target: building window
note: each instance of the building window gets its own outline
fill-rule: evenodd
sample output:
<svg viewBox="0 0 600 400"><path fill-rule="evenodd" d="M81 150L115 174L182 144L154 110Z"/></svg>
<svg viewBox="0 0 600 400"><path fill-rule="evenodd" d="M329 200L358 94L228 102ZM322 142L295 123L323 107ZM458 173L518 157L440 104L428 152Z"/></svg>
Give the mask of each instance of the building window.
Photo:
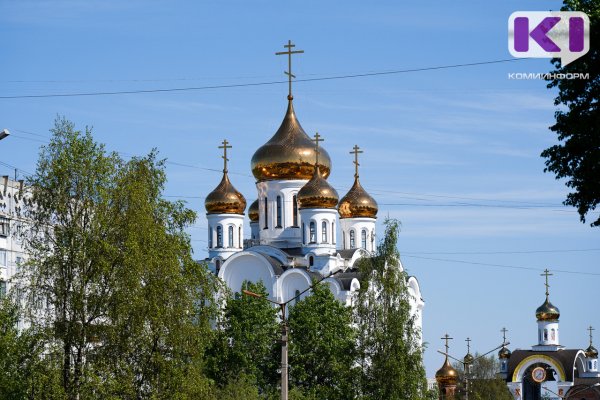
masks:
<svg viewBox="0 0 600 400"><path fill-rule="evenodd" d="M233 226L229 226L228 229L228 247L230 247L230 248L234 247L234 228Z"/></svg>
<svg viewBox="0 0 600 400"><path fill-rule="evenodd" d="M305 225L306 224L302 223L302 243L305 244L306 244L306 236Z"/></svg>
<svg viewBox="0 0 600 400"><path fill-rule="evenodd" d="M335 222L332 222L332 243L335 244L336 244L336 237Z"/></svg>
<svg viewBox="0 0 600 400"><path fill-rule="evenodd" d="M354 249L355 247L355 232L356 231L352 230L349 232L350 238L350 249Z"/></svg>
<svg viewBox="0 0 600 400"><path fill-rule="evenodd" d="M220 226L217 226L217 248L222 248L223 246L223 237L222 226L218 225Z"/></svg>
<svg viewBox="0 0 600 400"><path fill-rule="evenodd" d="M7 289L6 282L2 280L0 280L0 281L0 298L1 298L5 297L6 293L6 287Z"/></svg>
<svg viewBox="0 0 600 400"><path fill-rule="evenodd" d="M343 238L343 249L346 249L346 235L345 231L342 232Z"/></svg>
<svg viewBox="0 0 600 400"><path fill-rule="evenodd" d="M276 219L277 223L276 227L281 228L282 226L282 200L281 196L277 196L277 200L276 204L277 208L276 210L277 212Z"/></svg>
<svg viewBox="0 0 600 400"><path fill-rule="evenodd" d="M294 305L296 305L300 299L300 292L299 290L295 290L294 303Z"/></svg>
<svg viewBox="0 0 600 400"><path fill-rule="evenodd" d="M7 237L9 234L9 221L7 218L1 217L0 218L0 236L3 237Z"/></svg>
<svg viewBox="0 0 600 400"><path fill-rule="evenodd" d="M266 196L264 199L264 229L267 229L268 227L268 202Z"/></svg>
<svg viewBox="0 0 600 400"><path fill-rule="evenodd" d="M361 247L364 249L366 249L367 243L367 232L364 228L361 232Z"/></svg>
<svg viewBox="0 0 600 400"><path fill-rule="evenodd" d="M221 265L221 260L217 259L215 262L216 268L217 273L220 269Z"/></svg>
<svg viewBox="0 0 600 400"><path fill-rule="evenodd" d="M293 226L297 227L298 226L298 204L297 197L295 194L293 197Z"/></svg>
<svg viewBox="0 0 600 400"><path fill-rule="evenodd" d="M242 248L242 229L240 226L238 229L238 247L241 248Z"/></svg>
<svg viewBox="0 0 600 400"><path fill-rule="evenodd" d="M315 222L313 221L310 222L310 226L309 239L310 243L316 243L316 231Z"/></svg>
<svg viewBox="0 0 600 400"><path fill-rule="evenodd" d="M322 243L326 243L328 242L327 227L327 223L326 221L322 221Z"/></svg>
<svg viewBox="0 0 600 400"><path fill-rule="evenodd" d="M548 339L548 329L544 329L544 341L547 341Z"/></svg>
<svg viewBox="0 0 600 400"><path fill-rule="evenodd" d="M208 245L209 248L212 248L213 246L213 231L212 227L209 227Z"/></svg>
<svg viewBox="0 0 600 400"><path fill-rule="evenodd" d="M371 250L374 251L374 243L375 233L373 229L371 232L371 239L370 237L371 245Z"/></svg>
<svg viewBox="0 0 600 400"><path fill-rule="evenodd" d="M315 257L311 256L309 258L309 265L310 267L314 266L314 258Z"/></svg>
<svg viewBox="0 0 600 400"><path fill-rule="evenodd" d="M4 249L0 249L0 265L5 266L7 265L7 251Z"/></svg>

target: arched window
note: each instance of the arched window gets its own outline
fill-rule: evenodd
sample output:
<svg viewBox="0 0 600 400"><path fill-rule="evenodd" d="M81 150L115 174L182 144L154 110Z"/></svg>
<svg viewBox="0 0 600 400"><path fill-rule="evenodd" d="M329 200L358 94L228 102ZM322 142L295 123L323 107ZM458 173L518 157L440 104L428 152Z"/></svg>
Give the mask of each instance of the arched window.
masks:
<svg viewBox="0 0 600 400"><path fill-rule="evenodd" d="M306 224L302 223L302 243L305 244L306 244L306 236L305 225Z"/></svg>
<svg viewBox="0 0 600 400"><path fill-rule="evenodd" d="M335 222L332 222L332 243L335 244L336 244L336 237Z"/></svg>
<svg viewBox="0 0 600 400"><path fill-rule="evenodd" d="M241 225L238 229L238 242L239 246L237 247L242 248L242 230Z"/></svg>
<svg viewBox="0 0 600 400"><path fill-rule="evenodd" d="M276 227L281 228L282 226L282 200L281 196L277 196L276 203Z"/></svg>
<svg viewBox="0 0 600 400"><path fill-rule="evenodd" d="M222 248L223 246L223 237L222 226L218 225L220 226L217 226L217 248Z"/></svg>
<svg viewBox="0 0 600 400"><path fill-rule="evenodd" d="M342 233L343 237L343 241L342 246L343 244L343 249L346 249L346 234L344 230Z"/></svg>
<svg viewBox="0 0 600 400"><path fill-rule="evenodd" d="M296 305L300 299L300 292L301 291L297 290L295 291L294 304L295 305Z"/></svg>
<svg viewBox="0 0 600 400"><path fill-rule="evenodd" d="M297 195L294 195L293 198L293 226L296 227L298 226L298 206Z"/></svg>
<svg viewBox="0 0 600 400"><path fill-rule="evenodd" d="M268 227L268 204L267 197L265 197L264 200L264 229L267 229Z"/></svg>
<svg viewBox="0 0 600 400"><path fill-rule="evenodd" d="M327 243L328 241L327 227L327 223L326 221L322 221L322 243Z"/></svg>
<svg viewBox="0 0 600 400"><path fill-rule="evenodd" d="M315 222L313 221L311 221L309 227L310 225L309 239L310 243L316 243L316 231Z"/></svg>
<svg viewBox="0 0 600 400"><path fill-rule="evenodd" d="M364 228L361 232L361 247L364 249L366 249L367 243L367 232Z"/></svg>
<svg viewBox="0 0 600 400"><path fill-rule="evenodd" d="M551 340L554 340L552 341L556 340L556 331L555 329L551 329Z"/></svg>
<svg viewBox="0 0 600 400"><path fill-rule="evenodd" d="M312 266L310 267L314 266L314 258L315 257L311 256L309 258L309 266Z"/></svg>
<svg viewBox="0 0 600 400"><path fill-rule="evenodd" d="M548 329L544 329L544 341L547 341L548 339Z"/></svg>
<svg viewBox="0 0 600 400"><path fill-rule="evenodd" d="M209 227L208 245L209 248L212 248L213 246L213 231L212 227Z"/></svg>
<svg viewBox="0 0 600 400"><path fill-rule="evenodd" d="M234 246L234 240L233 233L234 235L234 230L233 226L229 226L228 229L228 247L230 247L230 248Z"/></svg>
<svg viewBox="0 0 600 400"><path fill-rule="evenodd" d="M356 231L352 230L349 232L350 238L350 249L352 249L356 248L355 243L355 232Z"/></svg>

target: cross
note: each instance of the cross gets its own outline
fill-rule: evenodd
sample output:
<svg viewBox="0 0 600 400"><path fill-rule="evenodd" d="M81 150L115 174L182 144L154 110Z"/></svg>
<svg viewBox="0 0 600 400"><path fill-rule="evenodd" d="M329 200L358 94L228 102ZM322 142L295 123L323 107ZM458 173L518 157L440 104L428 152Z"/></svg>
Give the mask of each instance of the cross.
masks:
<svg viewBox="0 0 600 400"><path fill-rule="evenodd" d="M320 155L319 146L319 142L325 141L322 139L320 134L317 131L314 136L316 138L312 139L315 143L316 160L315 165L318 165L319 161L319 153Z"/></svg>
<svg viewBox="0 0 600 400"><path fill-rule="evenodd" d="M453 340L453 338L452 338L446 333L444 337L440 338L443 340L445 340L446 356L448 355L449 346L448 342L449 340Z"/></svg>
<svg viewBox="0 0 600 400"><path fill-rule="evenodd" d="M590 345L591 347L592 343L592 331L595 330L592 326L589 326L588 331L589 331Z"/></svg>
<svg viewBox="0 0 600 400"><path fill-rule="evenodd" d="M503 346L506 342L506 332L508 331L504 326L501 330L501 331L503 334Z"/></svg>
<svg viewBox="0 0 600 400"><path fill-rule="evenodd" d="M548 277L554 275L550 273L548 269L545 269L541 276L545 276L546 295L547 300L549 295L549 290Z"/></svg>
<svg viewBox="0 0 600 400"><path fill-rule="evenodd" d="M352 162L355 164L355 178L358 178L359 174L358 173L358 168L360 164L359 163L358 158L358 154L365 152L361 150L358 149L360 149L356 144L353 148L353 151L350 152L350 154L354 154L355 158L356 159Z"/></svg>
<svg viewBox="0 0 600 400"><path fill-rule="evenodd" d="M232 148L232 146L228 145L229 143L225 138L222 143L223 145L218 147L218 148L223 149L223 153L224 153L222 157L224 160L224 165L223 172L226 173L228 172L227 166L227 162L230 160L227 157L227 150L228 148Z"/></svg>
<svg viewBox="0 0 600 400"><path fill-rule="evenodd" d="M467 352L469 355L470 351L470 345L471 339L469 338L468 337L465 341L467 342L467 346L468 350Z"/></svg>
<svg viewBox="0 0 600 400"><path fill-rule="evenodd" d="M293 100L292 91L292 78L297 78L292 72L292 54L299 54L305 52L302 50L298 50L292 51L292 48L296 46L288 39L288 44L283 47L288 49L287 51L279 52L274 53L277 55L288 55L288 71L284 71L285 74L288 75L289 81L289 89L288 100Z"/></svg>

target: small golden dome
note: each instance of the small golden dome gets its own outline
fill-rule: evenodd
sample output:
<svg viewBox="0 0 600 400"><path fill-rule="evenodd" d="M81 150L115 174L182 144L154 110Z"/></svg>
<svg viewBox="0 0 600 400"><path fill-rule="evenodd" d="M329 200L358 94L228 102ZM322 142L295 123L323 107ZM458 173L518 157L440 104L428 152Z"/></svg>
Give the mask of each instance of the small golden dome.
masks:
<svg viewBox="0 0 600 400"><path fill-rule="evenodd" d="M205 207L208 214L239 214L243 215L246 207L246 201L242 194L236 190L229 180L227 173L225 172L221 181L217 187L205 198Z"/></svg>
<svg viewBox="0 0 600 400"><path fill-rule="evenodd" d="M549 301L547 296L545 302L541 306L537 308L536 312L536 316L538 321L558 321L560 314L559 309L553 305Z"/></svg>
<svg viewBox="0 0 600 400"><path fill-rule="evenodd" d="M444 364L436 373L435 378L439 385L445 386L456 385L458 380L458 372L453 368L449 362L447 356Z"/></svg>
<svg viewBox="0 0 600 400"><path fill-rule="evenodd" d="M252 158L251 165L252 173L258 181L272 180L307 180L312 177L316 160L315 146L313 142L304 131L296 117L291 99L288 103L287 112L279 128L272 138L255 152ZM327 152L321 147L319 157L320 172L325 179L329 176L331 168L331 161Z"/></svg>
<svg viewBox="0 0 600 400"><path fill-rule="evenodd" d="M511 355L512 354L510 350L504 346L499 350L498 355L499 359L509 359Z"/></svg>
<svg viewBox="0 0 600 400"><path fill-rule="evenodd" d="M598 352L596 348L592 345L590 343L590 346L585 350L586 356L586 357L591 358L598 358Z"/></svg>
<svg viewBox="0 0 600 400"><path fill-rule="evenodd" d="M472 356L469 352L464 356L463 361L463 363L466 364L472 364L474 360L473 354Z"/></svg>
<svg viewBox="0 0 600 400"><path fill-rule="evenodd" d="M339 198L337 191L321 176L319 165L314 170L313 176L298 192L297 198L300 209L331 208L336 208Z"/></svg>
<svg viewBox="0 0 600 400"><path fill-rule="evenodd" d="M251 222L258 222L259 220L259 206L258 199L256 199L250 206L248 209L248 215Z"/></svg>
<svg viewBox="0 0 600 400"><path fill-rule="evenodd" d="M355 180L352 187L348 192L340 201L338 207L338 211L341 219L348 218L354 218L361 217L376 218L378 210L377 202L364 190L359 181L358 176L355 176Z"/></svg>

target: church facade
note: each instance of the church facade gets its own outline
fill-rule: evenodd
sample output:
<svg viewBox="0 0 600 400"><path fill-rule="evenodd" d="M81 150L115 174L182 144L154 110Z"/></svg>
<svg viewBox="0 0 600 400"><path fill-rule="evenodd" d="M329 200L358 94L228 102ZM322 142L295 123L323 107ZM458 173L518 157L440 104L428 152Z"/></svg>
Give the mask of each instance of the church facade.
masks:
<svg viewBox="0 0 600 400"><path fill-rule="evenodd" d="M331 158L325 149L318 145L322 140L317 133L314 140L307 135L297 118L294 108L290 75L290 89L285 116L279 128L271 138L254 153L251 162L251 169L256 181L256 193L249 207L244 196L236 190L228 176L227 157L228 141L223 141L224 159L223 175L220 184L204 199L208 224L208 266L234 292L240 292L243 281L262 282L266 287L270 300L277 302L296 301L309 293L301 294L316 280L323 280L338 300L350 306L360 285L357 267L358 260L373 255L377 245L376 221L378 210L377 203L362 186L359 178L358 161L359 147L354 145L356 171L351 189L340 199L336 190L327 182L332 166ZM421 317L424 303L417 278L409 277L406 282L412 300L411 305L419 330L422 326ZM244 239L246 210L249 218L250 239Z"/></svg>

